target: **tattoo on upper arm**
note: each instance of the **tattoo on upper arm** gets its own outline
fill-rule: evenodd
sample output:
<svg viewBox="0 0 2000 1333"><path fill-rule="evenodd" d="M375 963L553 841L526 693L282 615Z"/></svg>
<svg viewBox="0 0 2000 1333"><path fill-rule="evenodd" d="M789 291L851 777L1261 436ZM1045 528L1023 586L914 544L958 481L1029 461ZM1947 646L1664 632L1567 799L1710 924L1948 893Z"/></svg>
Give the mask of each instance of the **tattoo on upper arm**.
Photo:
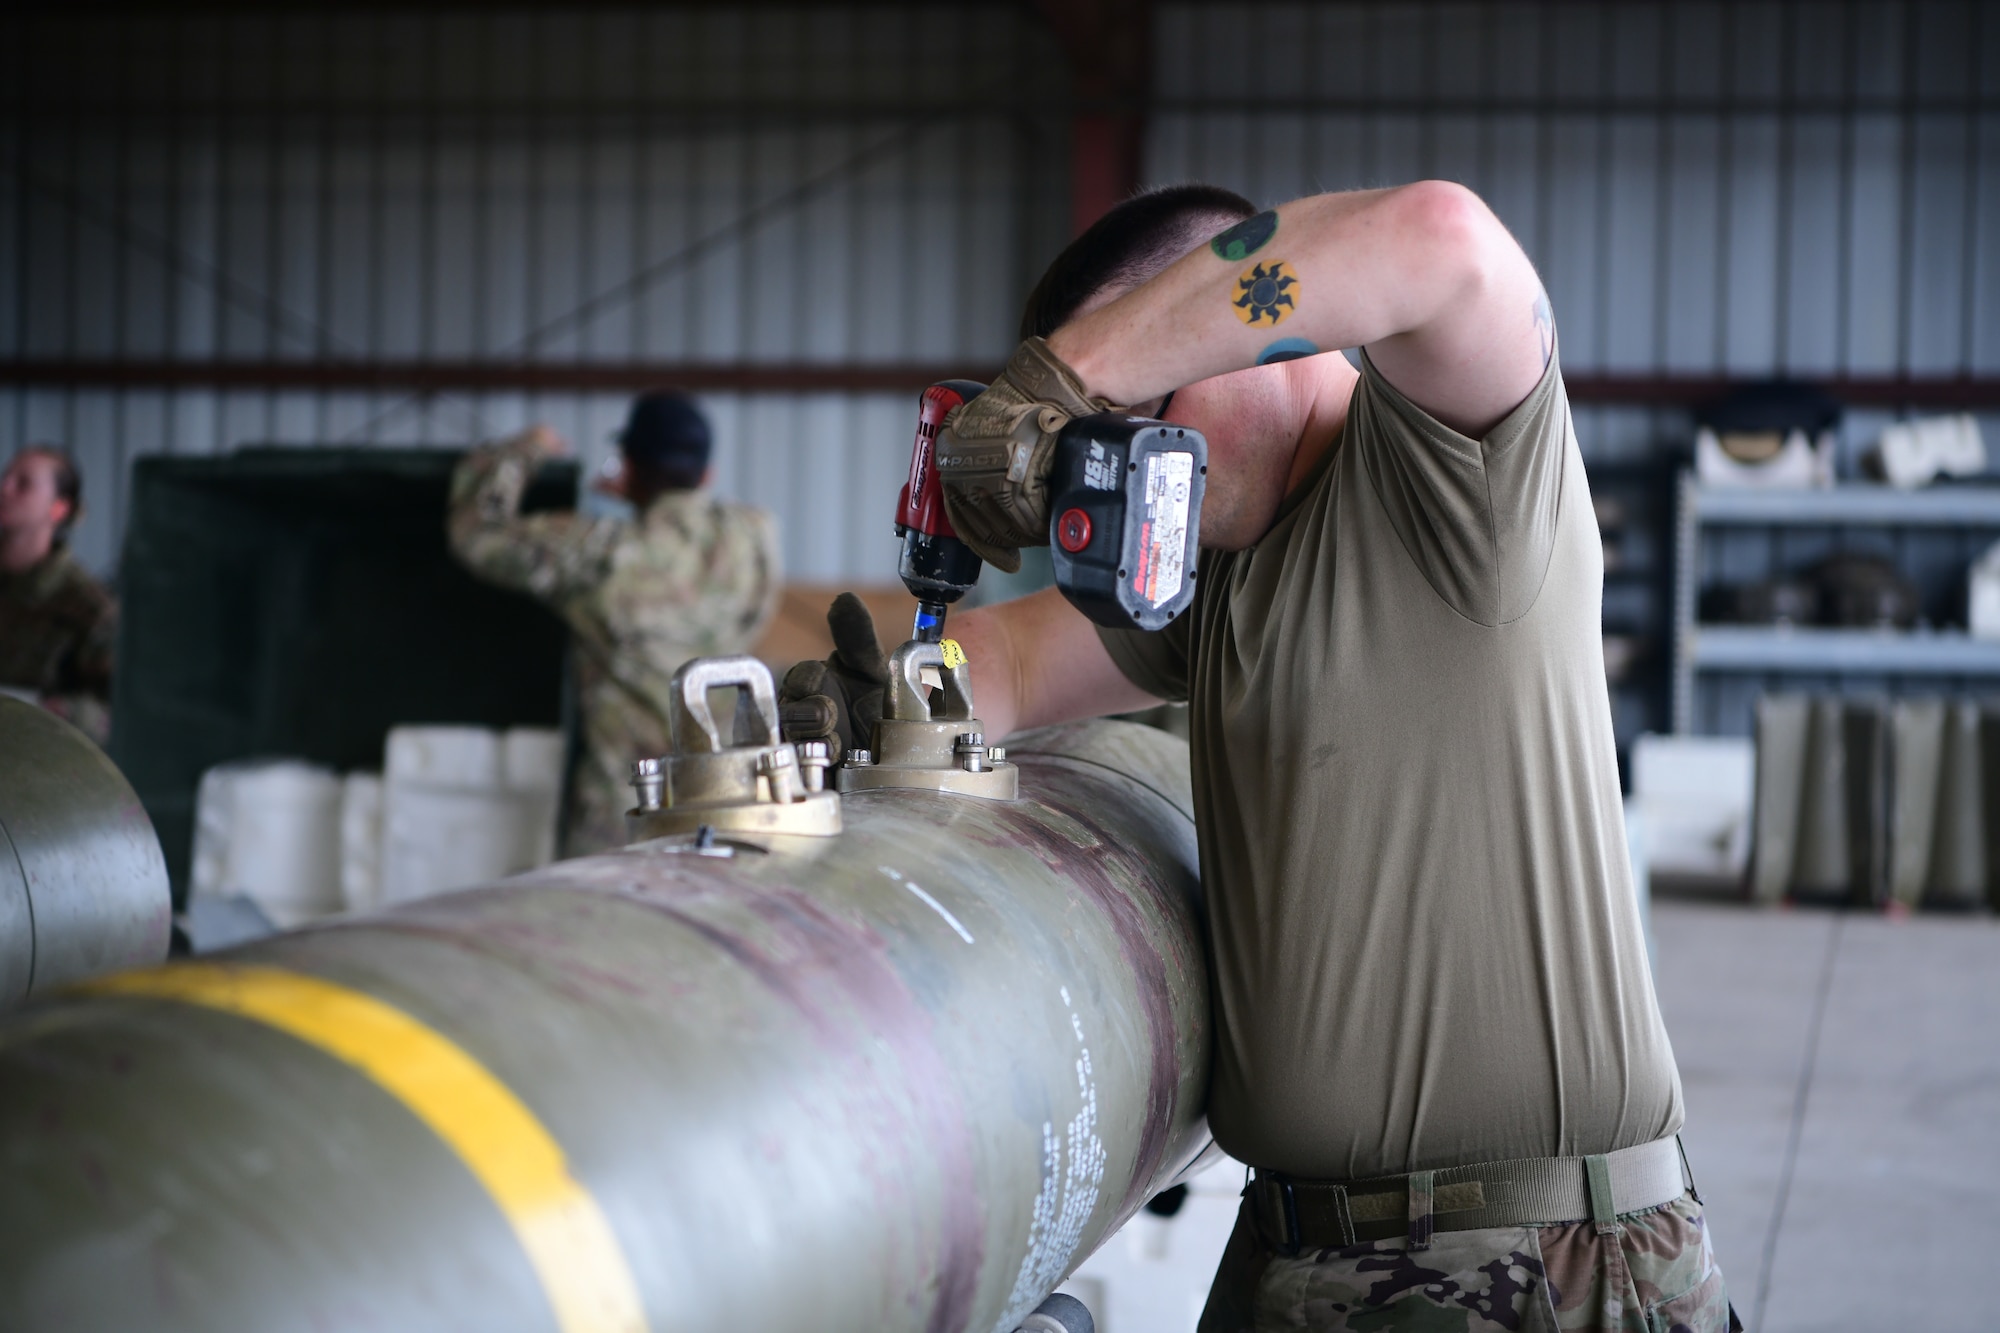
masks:
<svg viewBox="0 0 2000 1333"><path fill-rule="evenodd" d="M1242 322L1254 326L1267 317L1272 325L1277 325L1296 310L1299 281L1289 270L1286 261L1274 260L1267 264L1259 263L1242 273L1237 280L1238 295L1232 302Z"/></svg>
<svg viewBox="0 0 2000 1333"><path fill-rule="evenodd" d="M1275 210L1265 210L1228 228L1217 235L1210 242L1213 253L1221 259L1232 262L1240 262L1264 246L1276 232L1279 219Z"/></svg>
<svg viewBox="0 0 2000 1333"><path fill-rule="evenodd" d="M1287 336L1274 341L1266 346L1258 355L1256 364L1260 366L1318 355L1320 349L1308 339Z"/></svg>
<svg viewBox="0 0 2000 1333"><path fill-rule="evenodd" d="M1540 290L1533 308L1533 316L1539 340L1542 368L1546 370L1552 357L1555 343L1554 321L1551 303L1545 290Z"/></svg>

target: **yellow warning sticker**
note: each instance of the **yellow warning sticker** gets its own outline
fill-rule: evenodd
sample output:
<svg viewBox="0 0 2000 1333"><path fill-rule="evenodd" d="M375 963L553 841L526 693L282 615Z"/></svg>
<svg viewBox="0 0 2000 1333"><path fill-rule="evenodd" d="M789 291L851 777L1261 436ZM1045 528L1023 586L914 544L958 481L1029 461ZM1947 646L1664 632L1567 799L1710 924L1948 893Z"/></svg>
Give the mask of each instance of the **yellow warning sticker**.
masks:
<svg viewBox="0 0 2000 1333"><path fill-rule="evenodd" d="M530 1109L478 1061L446 1036L374 996L323 979L264 966L193 962L106 977L75 988L83 993L164 999L230 1013L276 1028L352 1066L393 1095L442 1139L487 1190L524 1248L564 1333L644 1333L648 1323L622 1247L590 1191L570 1174L564 1152Z"/></svg>
<svg viewBox="0 0 2000 1333"><path fill-rule="evenodd" d="M965 664L968 659L959 643L954 639L946 638L941 643L943 665L948 669L955 669Z"/></svg>

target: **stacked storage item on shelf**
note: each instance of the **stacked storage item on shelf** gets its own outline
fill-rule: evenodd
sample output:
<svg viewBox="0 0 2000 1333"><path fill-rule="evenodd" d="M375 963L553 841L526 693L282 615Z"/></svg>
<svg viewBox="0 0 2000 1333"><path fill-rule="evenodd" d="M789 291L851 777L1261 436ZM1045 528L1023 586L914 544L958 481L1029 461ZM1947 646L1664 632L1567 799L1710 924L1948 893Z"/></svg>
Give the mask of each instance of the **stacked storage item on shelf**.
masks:
<svg viewBox="0 0 2000 1333"><path fill-rule="evenodd" d="M2000 903L2000 706L1969 699L1867 697L1781 693L1764 695L1756 705L1756 815L1749 893L1753 901L1772 902L1788 896L1833 897L1856 905L1960 908Z"/></svg>
<svg viewBox="0 0 2000 1333"><path fill-rule="evenodd" d="M1751 385L1700 411L1695 466L1679 484L1670 712L1676 733L1748 735L1759 696L1769 689L1829 689L1894 698L1965 693L2000 681L2000 558L1984 558L2000 536L2000 494L1977 419L1964 415L1892 421L1856 469L1832 467L1842 405L1807 384Z"/></svg>

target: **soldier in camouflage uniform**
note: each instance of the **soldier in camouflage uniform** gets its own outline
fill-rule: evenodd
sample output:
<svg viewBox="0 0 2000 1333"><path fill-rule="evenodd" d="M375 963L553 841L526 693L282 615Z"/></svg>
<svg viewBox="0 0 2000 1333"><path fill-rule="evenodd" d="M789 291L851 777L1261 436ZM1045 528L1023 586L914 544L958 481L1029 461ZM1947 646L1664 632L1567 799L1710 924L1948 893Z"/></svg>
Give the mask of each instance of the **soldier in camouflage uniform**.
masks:
<svg viewBox="0 0 2000 1333"><path fill-rule="evenodd" d="M522 515L518 507L528 480L542 461L565 450L560 437L544 426L469 453L454 475L449 520L451 547L471 571L492 582L529 593L556 609L571 627L581 740L569 780L563 853L576 856L624 844L624 812L631 806L630 765L669 749L668 686L675 669L691 657L746 652L758 639L774 613L781 572L773 518L762 510L718 500L701 488L709 477L710 431L697 410L680 394L653 394L639 398L620 437L622 472L599 487L631 502L635 518L590 517L570 512Z"/></svg>
<svg viewBox="0 0 2000 1333"><path fill-rule="evenodd" d="M0 477L0 687L33 698L50 711L66 718L102 744L108 740L111 678L115 639L115 608L109 593L77 563L67 548L66 538L81 510L81 481L73 462L60 449L33 445L17 453Z"/></svg>

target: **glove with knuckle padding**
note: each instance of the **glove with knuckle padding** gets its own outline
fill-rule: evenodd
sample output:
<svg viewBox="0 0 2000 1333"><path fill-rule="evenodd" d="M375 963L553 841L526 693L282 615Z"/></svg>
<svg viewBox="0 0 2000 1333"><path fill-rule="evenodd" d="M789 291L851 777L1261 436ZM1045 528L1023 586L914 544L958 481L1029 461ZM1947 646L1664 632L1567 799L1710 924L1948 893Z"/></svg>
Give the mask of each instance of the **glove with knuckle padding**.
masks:
<svg viewBox="0 0 2000 1333"><path fill-rule="evenodd" d="M959 537L988 563L1009 574L1020 568L1019 547L1048 544L1049 499L1047 482L1060 432L1074 418L1111 410L1109 402L1088 395L1080 378L1037 336L1021 342L996 380L981 394L951 411L937 441L936 456L947 514Z"/></svg>
<svg viewBox="0 0 2000 1333"><path fill-rule="evenodd" d="M787 672L779 690L781 725L786 741L826 740L832 760L838 761L849 748L870 748L876 722L881 719L889 670L867 606L851 592L843 592L833 601L826 616L835 647L828 659L796 662Z"/></svg>

